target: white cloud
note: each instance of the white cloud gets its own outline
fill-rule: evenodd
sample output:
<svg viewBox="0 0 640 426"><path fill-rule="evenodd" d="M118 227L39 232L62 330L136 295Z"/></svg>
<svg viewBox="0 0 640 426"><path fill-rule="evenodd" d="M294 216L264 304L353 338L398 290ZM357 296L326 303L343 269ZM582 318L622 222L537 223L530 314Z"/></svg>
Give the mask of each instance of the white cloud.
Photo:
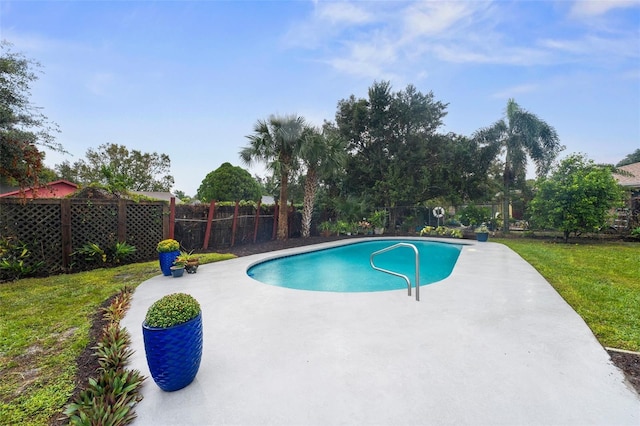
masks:
<svg viewBox="0 0 640 426"><path fill-rule="evenodd" d="M317 53L319 61L330 65L335 70L356 76L380 79L398 75L402 80L412 81L433 73L433 67L445 67L449 64L486 64L520 66L550 65L580 62L604 65L640 56L637 46L637 31L622 33L610 22L602 22L599 28L593 28L594 20L586 21L572 31L540 39L540 34L557 34L552 31L543 31L535 27L537 21L546 26L549 15L532 16L515 4L490 1L415 1L411 2L319 2L306 22L298 22L288 36L300 44L308 42L304 47ZM640 5L639 1L612 1L584 1L576 2L571 13L601 14L613 9ZM561 13L559 8L550 8L543 13ZM523 22L522 28L516 27L519 21ZM509 31L518 30L516 37Z"/></svg>
<svg viewBox="0 0 640 426"><path fill-rule="evenodd" d="M539 85L533 84L524 84L515 86L504 89L491 95L492 98L497 99L506 99L516 96L514 95L529 93L533 92L539 89Z"/></svg>
<svg viewBox="0 0 640 426"><path fill-rule="evenodd" d="M640 6L640 3L636 0L631 1L627 0L598 0L594 1L590 0L578 0L574 2L571 11L571 16L578 18L598 16L605 14L611 10L616 9L623 8L636 7Z"/></svg>
<svg viewBox="0 0 640 426"><path fill-rule="evenodd" d="M327 52L321 61L330 65L338 71L362 77L388 79L407 69L415 70L416 78L422 78L427 74L424 65L416 62L423 62L434 40L446 40L464 32L464 28L471 23L470 16L487 8L487 2L369 2L365 3L351 2L318 2L312 15L305 21L296 23L287 34L286 39L289 46L302 47ZM361 5L366 4L366 9Z"/></svg>
<svg viewBox="0 0 640 426"><path fill-rule="evenodd" d="M408 7L403 11L405 26L406 36L413 38L421 36L433 36L442 35L446 31L456 30L452 28L462 20L472 15L476 8L473 3L453 2L421 2Z"/></svg>
<svg viewBox="0 0 640 426"><path fill-rule="evenodd" d="M372 15L363 8L354 4L345 2L330 2L328 3L319 3L317 6L316 12L318 20L325 23L327 22L334 25L341 24L363 24L371 21Z"/></svg>
<svg viewBox="0 0 640 426"><path fill-rule="evenodd" d="M396 46L388 40L381 38L379 40L368 42L353 42L347 43L348 47L348 51L346 55L329 59L326 62L339 71L356 76L378 79L392 79L395 75L391 70L390 64L394 64L397 60L397 53Z"/></svg>
<svg viewBox="0 0 640 426"><path fill-rule="evenodd" d="M640 58L640 52L638 45L637 35L634 34L630 35L622 35L615 37L605 37L593 35L589 35L576 39L544 39L539 42L540 46L560 53L564 55L572 55L576 57L583 57L592 60L597 57L601 60L608 61L613 57L624 58Z"/></svg>
<svg viewBox="0 0 640 426"><path fill-rule="evenodd" d="M485 47L479 46L469 46L457 43L450 44L441 44L434 47L432 52L440 59L447 62L458 63L495 64L522 66L526 66L549 63L551 60L550 56L543 50L534 48L522 47L492 46Z"/></svg>

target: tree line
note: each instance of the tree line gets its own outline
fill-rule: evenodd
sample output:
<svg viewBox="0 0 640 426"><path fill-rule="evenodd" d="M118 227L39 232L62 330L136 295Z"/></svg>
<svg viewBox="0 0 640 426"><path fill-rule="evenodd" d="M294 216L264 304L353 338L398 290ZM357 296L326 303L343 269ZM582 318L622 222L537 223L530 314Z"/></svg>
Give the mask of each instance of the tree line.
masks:
<svg viewBox="0 0 640 426"><path fill-rule="evenodd" d="M291 200L303 200L303 236L309 236L315 207L319 203L324 209L355 220L372 215L374 209L424 205L432 201L453 206L487 202L500 197L504 212L508 212L511 199L515 191L533 198L531 183L526 181L526 170L529 160L534 164L541 194L549 198L551 180L544 181L563 147L554 127L509 98L503 118L469 136L440 131L449 105L436 99L432 92L423 93L412 85L395 92L388 81L375 81L364 98L352 95L338 102L334 120L315 127L296 114L269 117L257 120L247 139L248 143L239 153L240 160L248 166L261 161L271 173L263 178L253 177L243 168L225 163L204 178L194 198L202 202L258 199L263 195L274 195L283 207ZM31 69L39 64L11 51L4 41L0 61L0 179L20 187L37 186L39 181L54 176L85 185L98 184L117 194L129 191L169 191L175 182L170 172L170 158L165 154L145 153L115 144L105 144L87 151L85 159L58 164L52 172L42 165L44 147L64 152L64 148L56 143L53 134L59 130L29 100L29 84L37 78ZM278 238L287 238L287 211L282 207L279 214ZM587 158L570 157L574 163L570 170L592 168ZM531 205L539 219L544 212L544 202L539 201ZM620 162L638 161L639 149ZM606 198L610 204L620 199L618 195ZM559 226L551 221L537 220L541 224ZM503 220L504 230L508 230L508 220ZM560 173L569 166L555 170Z"/></svg>

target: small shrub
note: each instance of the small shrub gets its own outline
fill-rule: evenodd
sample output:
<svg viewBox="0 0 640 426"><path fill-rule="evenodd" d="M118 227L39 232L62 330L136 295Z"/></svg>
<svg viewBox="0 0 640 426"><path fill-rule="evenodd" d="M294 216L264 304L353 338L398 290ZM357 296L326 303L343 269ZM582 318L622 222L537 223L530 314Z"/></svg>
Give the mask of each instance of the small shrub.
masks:
<svg viewBox="0 0 640 426"><path fill-rule="evenodd" d="M453 229L442 226L435 228L431 226L425 226L420 232L420 236L428 235L431 236L448 236L454 238L462 238L463 236L462 231L458 229Z"/></svg>
<svg viewBox="0 0 640 426"><path fill-rule="evenodd" d="M85 255L85 260L90 261L94 261L99 258L103 263L106 263L107 259L106 253L97 244L93 243L88 243L83 246L73 253L73 255Z"/></svg>
<svg viewBox="0 0 640 426"><path fill-rule="evenodd" d="M118 264L128 256L132 254L136 251L136 246L130 245L125 242L119 242L115 244L112 250L112 263Z"/></svg>
<svg viewBox="0 0 640 426"><path fill-rule="evenodd" d="M130 424L136 417L133 408L141 399L138 389L145 379L137 370L119 370L103 371L97 379L89 378L89 385L63 413L69 417L69 424L74 425L123 425Z"/></svg>
<svg viewBox="0 0 640 426"><path fill-rule="evenodd" d="M478 207L474 205L468 205L460 211L460 222L465 226L477 226L483 223L490 221L491 217L491 213L489 208L483 207Z"/></svg>
<svg viewBox="0 0 640 426"><path fill-rule="evenodd" d="M45 262L34 262L30 261L31 252L26 244L13 237L2 237L0 240L0 281L7 281L19 279L23 277L35 275Z"/></svg>
<svg viewBox="0 0 640 426"><path fill-rule="evenodd" d="M122 291L104 311L103 317L110 322L104 329L100 340L95 348L100 366L97 379L90 378L87 388L80 393L65 409L64 414L68 417L70 425L111 425L116 426L130 424L135 418L134 407L142 398L138 390L146 378L137 370L129 370L125 368L133 351L129 348L130 342L130 336L126 330L119 327L119 323L126 311L132 296L132 288L125 287Z"/></svg>
<svg viewBox="0 0 640 426"><path fill-rule="evenodd" d="M155 302L148 310L145 319L145 323L148 327L159 328L167 328L184 323L196 317L201 311L200 306L196 299L189 295L184 293L174 293L163 297Z"/></svg>
<svg viewBox="0 0 640 426"><path fill-rule="evenodd" d="M94 243L88 243L83 246L73 253L73 255L84 255L86 261L94 261L99 260L106 265L115 265L119 264L128 256L136 251L136 247L125 242L118 242L111 248L104 250L98 245Z"/></svg>

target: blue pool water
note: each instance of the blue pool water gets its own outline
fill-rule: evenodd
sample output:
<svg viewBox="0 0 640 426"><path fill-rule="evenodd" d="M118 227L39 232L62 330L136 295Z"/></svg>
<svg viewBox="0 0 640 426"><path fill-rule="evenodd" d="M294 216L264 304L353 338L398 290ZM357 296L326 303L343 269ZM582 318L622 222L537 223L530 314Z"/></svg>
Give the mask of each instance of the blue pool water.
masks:
<svg viewBox="0 0 640 426"><path fill-rule="evenodd" d="M249 276L263 283L290 288L319 291L346 292L365 292L406 289L407 285L405 279L374 270L370 265L370 255L374 252L400 242L412 243L417 247L420 257L420 286L442 280L449 276L459 256L461 245L415 240L396 240L390 239L362 242L269 260L252 266L247 272ZM407 275L414 286L415 274L415 255L413 249L406 247L402 247L376 256L374 261L377 266Z"/></svg>

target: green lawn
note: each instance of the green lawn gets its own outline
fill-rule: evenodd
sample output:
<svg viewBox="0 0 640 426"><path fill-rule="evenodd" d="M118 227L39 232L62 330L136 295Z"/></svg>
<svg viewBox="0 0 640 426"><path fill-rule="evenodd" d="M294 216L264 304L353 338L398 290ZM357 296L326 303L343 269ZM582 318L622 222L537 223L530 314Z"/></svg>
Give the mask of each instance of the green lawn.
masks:
<svg viewBox="0 0 640 426"><path fill-rule="evenodd" d="M510 247L536 268L585 321L599 340L604 346L636 351L640 351L640 243L630 243L604 242L569 244L529 239L492 239Z"/></svg>
<svg viewBox="0 0 640 426"><path fill-rule="evenodd" d="M73 274L48 277L23 279L12 283L0 283L0 424L45 425L50 417L63 409L75 386L76 359L89 342L88 332L93 318L101 304L125 286L135 287L147 279L160 273L157 261ZM207 254L200 257L201 263L227 259L234 255Z"/></svg>

